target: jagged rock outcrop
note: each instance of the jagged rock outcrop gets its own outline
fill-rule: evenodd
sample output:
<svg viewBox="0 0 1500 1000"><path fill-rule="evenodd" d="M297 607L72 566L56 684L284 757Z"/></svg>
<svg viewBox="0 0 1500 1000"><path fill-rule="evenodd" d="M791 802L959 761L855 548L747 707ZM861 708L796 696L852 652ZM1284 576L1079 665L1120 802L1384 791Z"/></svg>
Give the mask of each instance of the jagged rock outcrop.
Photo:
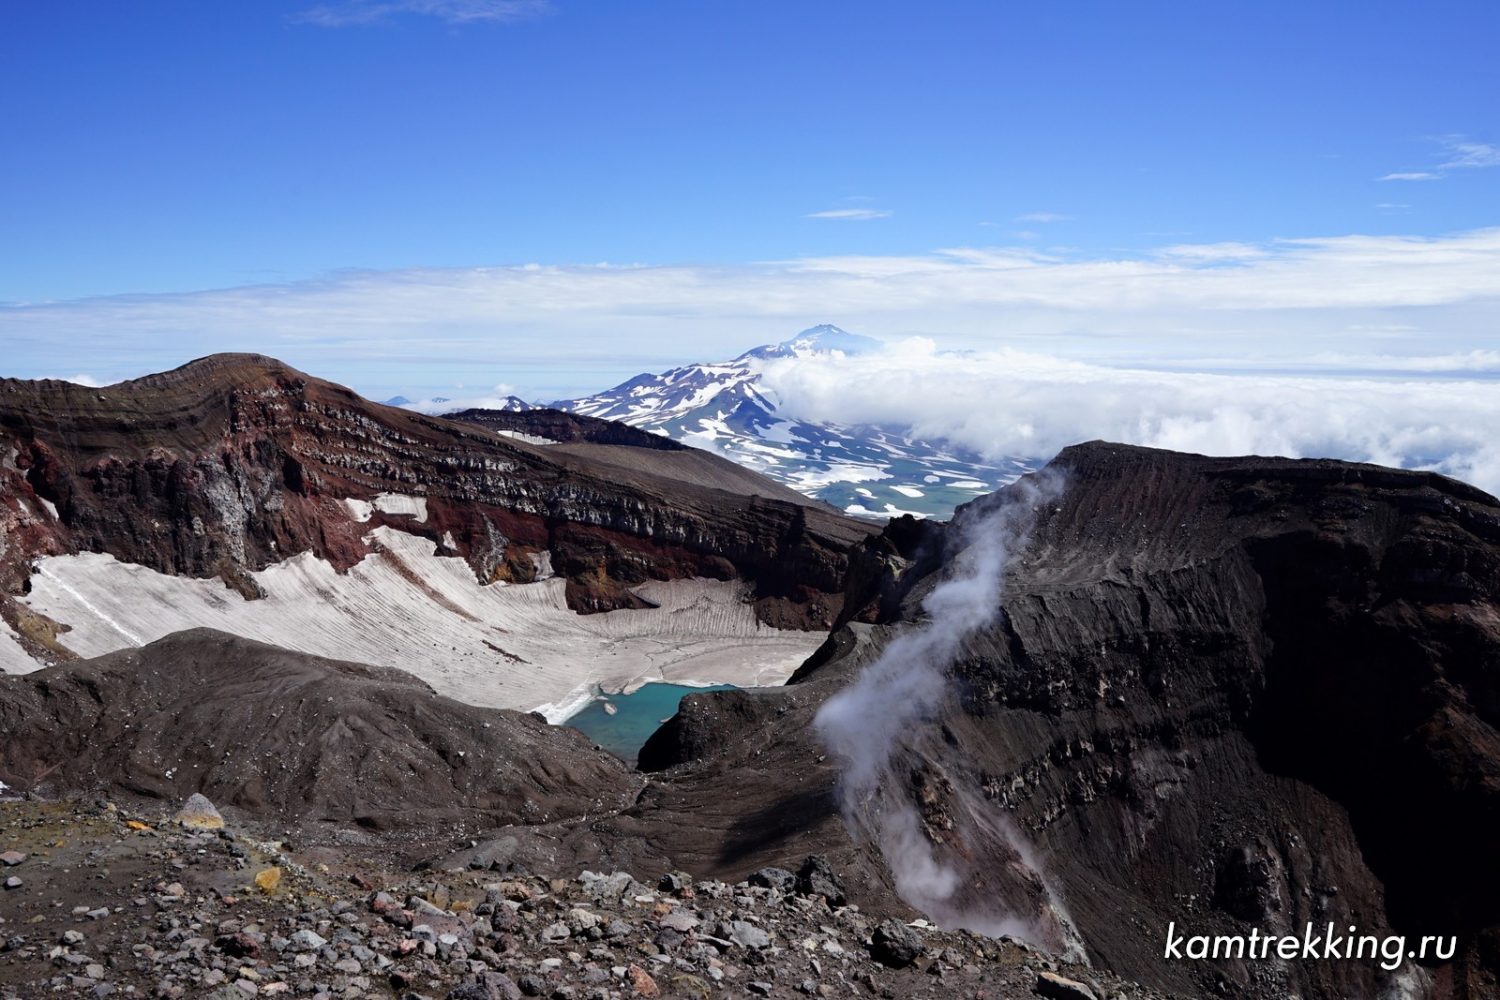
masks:
<svg viewBox="0 0 1500 1000"><path fill-rule="evenodd" d="M631 588L648 580L697 576L750 582L763 620L785 627L827 627L839 608L848 545L873 529L724 462L634 431L576 430L580 417L514 414L510 437L484 428L483 414L468 413L467 423L394 409L257 355L215 355L165 373L97 389L56 381L0 380L0 615L34 652L66 659L51 624L5 597L25 591L32 560L45 555L97 551L165 573L220 578L249 597L257 596L252 572L307 550L343 569L367 555L369 529L384 524L422 535L467 559L482 582L533 580L546 554L554 571L567 578L569 607L586 612L640 606ZM374 509L366 522L352 517L346 499L367 502L385 493L421 498L429 515L420 522ZM560 445L534 443L571 428Z"/></svg>
<svg viewBox="0 0 1500 1000"><path fill-rule="evenodd" d="M1020 919L1061 906L1094 962L1170 989L1240 997L1421 995L1472 998L1495 996L1500 934L1500 718L1500 502L1439 475L1325 461L1216 459L1098 443L1069 448L1053 464L1067 488L1038 510L1025 551L1012 561L998 618L964 644L948 708L902 737L895 764L939 858L994 857L978 869ZM846 873L853 897L881 908L894 905L885 868L869 848L850 842L832 795L838 771L810 727L818 707L920 611L920 601L943 576L956 529L895 522L856 559L841 625L791 686L777 692L695 694L643 751L642 764L659 773L629 810L591 827L603 846L590 848L568 827L547 832L547 846L626 857L662 852L689 869L736 876L822 850ZM1195 934L1301 933L1307 921L1357 927L1360 934L1458 935L1456 959L1409 964L1394 976L1372 961L1163 961L1166 927L1171 921ZM1028 856L1049 892L1029 893L1000 869L1027 867ZM997 828L1015 833L1016 843L996 844Z"/></svg>
<svg viewBox="0 0 1500 1000"><path fill-rule="evenodd" d="M277 822L323 823L444 836L501 824L539 823L620 808L631 800L640 782L615 757L594 748L576 730L550 726L536 715L470 706L439 695L403 671L308 656L202 628L176 634L143 647L0 679L0 781L18 790L124 793L173 802L201 793L214 803Z"/></svg>

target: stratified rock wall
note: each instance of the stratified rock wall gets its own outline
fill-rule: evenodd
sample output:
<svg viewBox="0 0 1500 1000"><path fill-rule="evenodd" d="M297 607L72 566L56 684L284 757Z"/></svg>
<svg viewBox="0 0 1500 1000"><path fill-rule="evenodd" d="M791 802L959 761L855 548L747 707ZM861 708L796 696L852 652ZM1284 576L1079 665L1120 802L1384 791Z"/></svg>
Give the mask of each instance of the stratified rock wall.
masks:
<svg viewBox="0 0 1500 1000"><path fill-rule="evenodd" d="M468 559L481 581L532 581L546 558L568 581L569 606L584 612L639 606L630 588L648 580L697 576L751 583L763 620L785 627L826 627L838 610L849 544L874 530L739 470L730 478L720 459L637 439L638 431L613 435L591 426L587 446L535 444L476 426L387 407L258 355L215 355L170 372L98 389L54 381L0 380L0 594L22 593L35 557L68 552L101 552L166 573L219 578L253 599L251 572L306 550L345 568L367 555L366 533L382 523L427 536ZM384 493L418 497L427 504L425 521L375 512L370 523L355 520L344 500L369 501ZM581 435L544 412L514 417L538 438L554 431L573 441ZM45 626L22 628L15 602L6 601L6 619L25 640L45 644Z"/></svg>

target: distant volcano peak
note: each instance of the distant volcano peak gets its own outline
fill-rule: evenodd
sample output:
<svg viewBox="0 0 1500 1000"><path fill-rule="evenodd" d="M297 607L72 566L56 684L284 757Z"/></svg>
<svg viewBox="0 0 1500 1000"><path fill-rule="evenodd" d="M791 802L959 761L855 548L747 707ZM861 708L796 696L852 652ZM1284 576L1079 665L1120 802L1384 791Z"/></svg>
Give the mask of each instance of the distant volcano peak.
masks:
<svg viewBox="0 0 1500 1000"><path fill-rule="evenodd" d="M882 345L880 341L861 335L851 333L831 324L821 324L804 330L793 337L778 344L761 346L746 352L737 359L797 357L838 352L849 354L869 353L880 349Z"/></svg>

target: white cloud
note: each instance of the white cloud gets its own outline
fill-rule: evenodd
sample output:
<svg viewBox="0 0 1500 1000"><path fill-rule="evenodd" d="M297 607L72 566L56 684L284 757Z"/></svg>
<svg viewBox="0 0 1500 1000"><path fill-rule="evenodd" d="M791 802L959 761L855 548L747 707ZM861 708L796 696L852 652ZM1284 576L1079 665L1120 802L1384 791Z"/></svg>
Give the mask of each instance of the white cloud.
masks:
<svg viewBox="0 0 1500 1000"><path fill-rule="evenodd" d="M1469 141L1459 137L1451 137L1445 142L1452 158L1440 165L1439 169L1483 168L1500 166L1500 146Z"/></svg>
<svg viewBox="0 0 1500 1000"><path fill-rule="evenodd" d="M1473 141L1462 135L1450 135L1437 139L1446 151L1448 158L1431 171L1415 171L1390 173L1380 177L1380 181L1426 181L1443 179L1449 171L1481 168L1500 167L1500 146Z"/></svg>
<svg viewBox="0 0 1500 1000"><path fill-rule="evenodd" d="M95 377L112 380L176 366L194 356L225 350L262 352L373 394L452 394L450 386L512 383L526 398L555 398L591 391L641 371L725 357L827 321L887 340L922 333L950 347L986 350L1007 346L1099 362L1157 367L1176 359L1219 358L1242 366L1274 367L1315 354L1438 356L1493 348L1500 326L1500 227L1438 237L1352 236L1191 247L1108 258L1050 255L1015 247L963 247L905 256L839 256L718 266L545 265L340 272L316 280L167 295L138 295L0 306L1 374L30 377L83 368Z"/></svg>
<svg viewBox="0 0 1500 1000"><path fill-rule="evenodd" d="M838 220L845 221L865 221L881 219L891 217L892 211L866 208L843 208L826 210L810 213L805 217L815 219Z"/></svg>
<svg viewBox="0 0 1500 1000"><path fill-rule="evenodd" d="M1210 263L1244 261L1264 258L1270 255L1271 251L1265 247L1254 244L1239 242L1221 242L1210 244L1179 244L1166 247L1158 251L1158 255L1164 258L1187 262Z"/></svg>
<svg viewBox="0 0 1500 1000"><path fill-rule="evenodd" d="M310 8L295 15L295 20L325 27L339 27L380 23L404 15L428 16L453 24L515 21L549 13L552 8L550 0L344 0Z"/></svg>
<svg viewBox="0 0 1500 1000"><path fill-rule="evenodd" d="M1043 211L1027 213L1015 217L1015 222L1043 224L1070 221L1075 217L1071 215Z"/></svg>
<svg viewBox="0 0 1500 1000"><path fill-rule="evenodd" d="M1070 443L1101 439L1217 455L1251 454L1337 458L1440 471L1500 493L1500 444L1490 430L1500 424L1500 394L1494 381L1442 381L1185 373L1111 368L1034 353L1009 350L957 353L935 352L930 343L906 343L888 352L837 359L817 358L771 363L763 379L787 412L804 418L913 426L918 435L954 442L989 456L1049 457Z"/></svg>
<svg viewBox="0 0 1500 1000"><path fill-rule="evenodd" d="M99 388L111 383L96 378L87 374L77 374L70 376L40 376L40 378L67 382L91 388Z"/></svg>
<svg viewBox="0 0 1500 1000"><path fill-rule="evenodd" d="M457 385L451 390L422 399L412 400L402 405L406 408L424 413L440 415L466 409L501 409L508 405L512 397L525 399L511 384L502 383L487 389L469 389L462 385Z"/></svg>

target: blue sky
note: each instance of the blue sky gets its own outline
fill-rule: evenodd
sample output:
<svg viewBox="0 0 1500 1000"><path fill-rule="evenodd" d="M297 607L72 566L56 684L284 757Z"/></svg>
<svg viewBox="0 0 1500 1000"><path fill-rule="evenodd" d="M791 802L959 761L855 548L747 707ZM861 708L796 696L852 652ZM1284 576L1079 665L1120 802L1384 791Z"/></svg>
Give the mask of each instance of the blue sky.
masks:
<svg viewBox="0 0 1500 1000"><path fill-rule="evenodd" d="M957 350L1018 350L1071 362L1177 371L1417 374L1494 378L1500 370L1500 61L1493 58L1500 10L1494 3L838 3L534 0L314 0L246 3L57 1L0 5L0 350L5 375L116 381L218 350L259 350L377 396L507 390L543 400L582 393L667 364L724 357L826 321L897 343L912 337Z"/></svg>
<svg viewBox="0 0 1500 1000"><path fill-rule="evenodd" d="M337 269L537 263L728 263L837 254L911 254L952 246L1026 244L1088 254L1124 254L1170 242L1206 243L1352 233L1437 234L1500 222L1500 170L1437 167L1456 158L1455 143L1500 143L1499 7L1493 4L883 3L495 2L329 3L53 2L0 8L0 106L8 150L0 160L0 302L135 292L159 293L308 278ZM1378 181L1399 172L1446 174L1439 181ZM841 210L880 218L808 218Z"/></svg>

